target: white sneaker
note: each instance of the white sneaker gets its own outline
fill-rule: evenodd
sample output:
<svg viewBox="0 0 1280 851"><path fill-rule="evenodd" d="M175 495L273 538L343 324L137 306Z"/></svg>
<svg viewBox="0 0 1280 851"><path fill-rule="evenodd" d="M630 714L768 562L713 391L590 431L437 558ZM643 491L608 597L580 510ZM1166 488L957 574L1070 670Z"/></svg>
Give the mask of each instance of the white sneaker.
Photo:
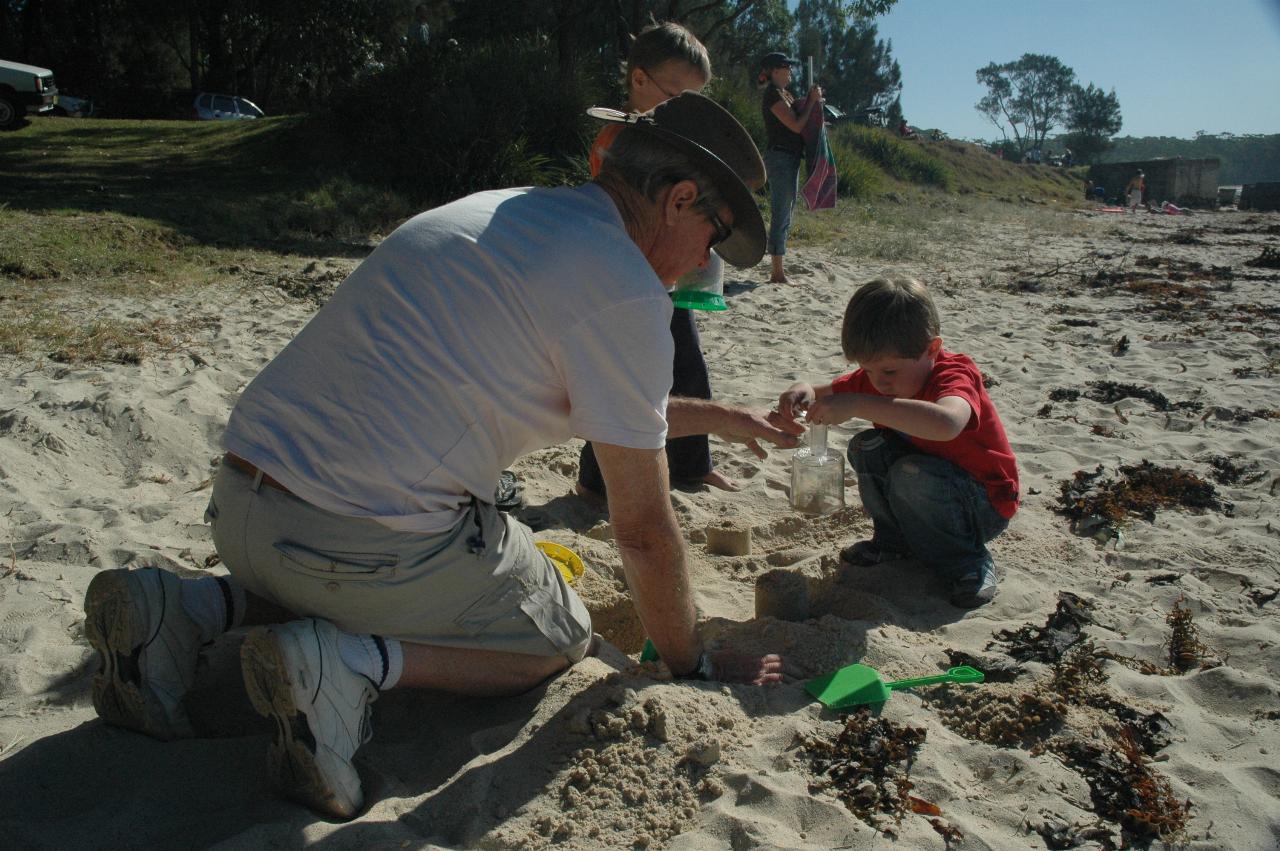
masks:
<svg viewBox="0 0 1280 851"><path fill-rule="evenodd" d="M346 820L354 816L363 806L362 784L351 760L358 748L371 737L371 704L379 694L368 679L351 671L341 659L338 646L339 631L331 622L315 619L306 619L251 632L242 646L242 670L248 694L256 710L276 723L268 759L268 769L273 781L282 793L322 813Z"/></svg>
<svg viewBox="0 0 1280 851"><path fill-rule="evenodd" d="M194 735L182 698L193 685L201 642L198 628L182 607L180 588L182 580L175 574L154 567L136 570L118 569L100 571L91 582L85 595L85 637L100 655L102 665L92 684L92 698L97 713L106 723L131 729L165 741Z"/></svg>

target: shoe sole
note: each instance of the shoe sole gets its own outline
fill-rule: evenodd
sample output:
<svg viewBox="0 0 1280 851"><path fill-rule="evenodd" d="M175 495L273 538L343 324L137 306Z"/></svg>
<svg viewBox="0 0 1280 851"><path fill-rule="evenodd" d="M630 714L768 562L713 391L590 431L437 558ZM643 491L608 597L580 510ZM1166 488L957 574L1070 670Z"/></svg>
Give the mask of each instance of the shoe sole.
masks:
<svg viewBox="0 0 1280 851"><path fill-rule="evenodd" d="M146 624L140 623L134 603L134 583L130 582L128 573L112 570L98 573L90 582L85 599L85 634L90 644L100 655L101 667L92 682L92 701L97 713L107 724L132 730L165 741L191 736L191 731L172 724L155 699L138 685L140 677L135 651L147 640Z"/></svg>
<svg viewBox="0 0 1280 851"><path fill-rule="evenodd" d="M289 666L278 636L266 629L256 629L247 636L241 649L242 671L249 698L256 711L274 722L272 742L268 754L268 772L273 786L283 795L316 811L344 820L352 818L359 810L339 799L325 778L307 741L312 739L308 723L297 706Z"/></svg>

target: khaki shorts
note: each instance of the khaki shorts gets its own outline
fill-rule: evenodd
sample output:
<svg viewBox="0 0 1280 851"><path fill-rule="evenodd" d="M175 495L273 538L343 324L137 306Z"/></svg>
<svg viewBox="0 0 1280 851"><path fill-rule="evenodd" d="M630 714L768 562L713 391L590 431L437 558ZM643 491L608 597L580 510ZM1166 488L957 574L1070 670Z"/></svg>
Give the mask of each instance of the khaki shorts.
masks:
<svg viewBox="0 0 1280 851"><path fill-rule="evenodd" d="M218 553L234 579L248 591L303 616L321 617L349 632L379 634L412 643L546 656L564 655L573 663L583 658L591 637L591 615L551 561L534 545L531 530L488 504L475 501L460 523L448 532L432 535L397 532L369 518L347 517L322 510L225 463L219 469L206 515Z"/></svg>

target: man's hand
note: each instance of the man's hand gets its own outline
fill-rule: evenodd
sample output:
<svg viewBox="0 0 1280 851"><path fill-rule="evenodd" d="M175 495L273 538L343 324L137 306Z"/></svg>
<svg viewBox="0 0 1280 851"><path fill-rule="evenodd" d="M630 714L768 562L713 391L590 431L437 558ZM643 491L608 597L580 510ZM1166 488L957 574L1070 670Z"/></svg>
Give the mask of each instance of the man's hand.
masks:
<svg viewBox="0 0 1280 851"><path fill-rule="evenodd" d="M782 448L792 448L798 445L798 436L805 430L798 423L779 417L776 412L766 412L745 408L736 408L727 412L725 418L710 432L727 441L745 444L759 459L767 459L768 453L758 442L764 440Z"/></svg>
<svg viewBox="0 0 1280 851"><path fill-rule="evenodd" d="M726 650L711 654L711 679L722 682L762 685L780 682L783 677L784 664L782 658L775 654L757 656Z"/></svg>

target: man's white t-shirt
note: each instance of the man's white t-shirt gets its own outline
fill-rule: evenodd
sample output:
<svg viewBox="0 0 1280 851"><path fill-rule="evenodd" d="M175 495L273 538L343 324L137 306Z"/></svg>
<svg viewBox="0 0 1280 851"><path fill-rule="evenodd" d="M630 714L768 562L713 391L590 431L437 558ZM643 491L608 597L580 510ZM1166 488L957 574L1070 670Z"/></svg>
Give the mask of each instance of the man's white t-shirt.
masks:
<svg viewBox="0 0 1280 851"><path fill-rule="evenodd" d="M671 301L642 253L628 236L614 202L596 184L576 188L504 190L480 193L416 216L396 230L337 288L333 297L247 388L231 414L224 445L315 506L340 514L371 517L396 530L434 533L452 528L473 496L490 502L501 471L522 455L572 438L654 450L664 445L666 403L672 380Z"/></svg>

